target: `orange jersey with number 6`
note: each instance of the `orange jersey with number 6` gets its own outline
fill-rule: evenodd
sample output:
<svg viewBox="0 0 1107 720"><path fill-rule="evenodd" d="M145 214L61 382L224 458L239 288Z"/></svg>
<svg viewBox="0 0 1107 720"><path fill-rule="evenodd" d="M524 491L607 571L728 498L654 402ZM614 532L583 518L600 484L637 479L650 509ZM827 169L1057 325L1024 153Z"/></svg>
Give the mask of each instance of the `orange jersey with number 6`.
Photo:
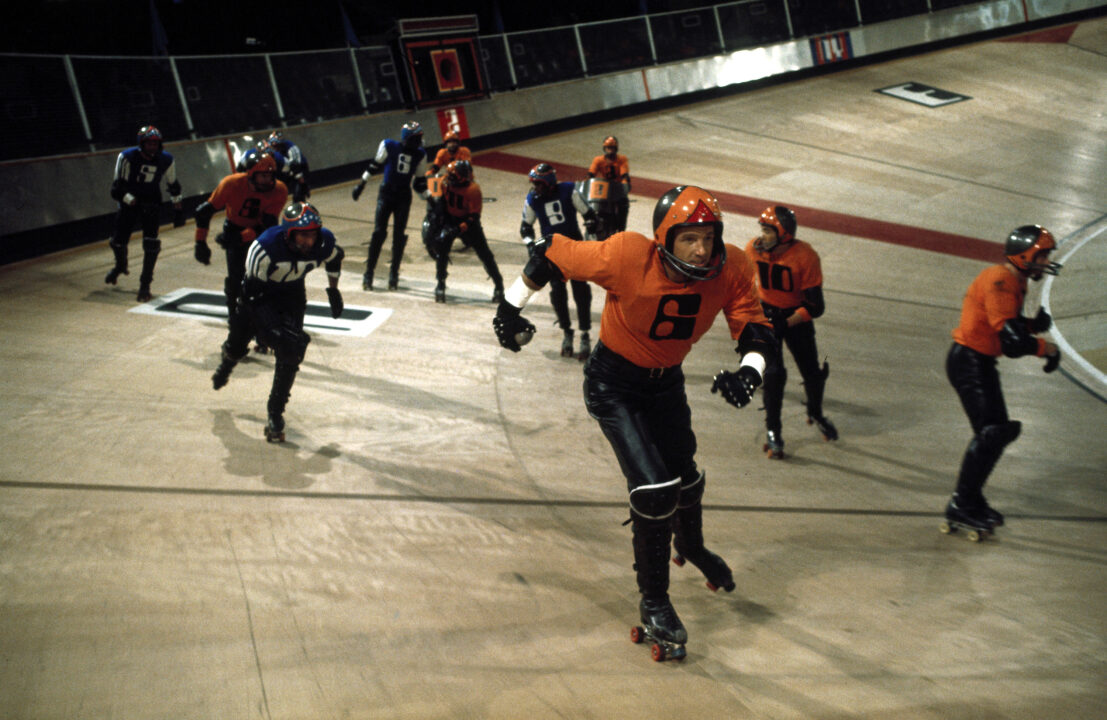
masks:
<svg viewBox="0 0 1107 720"><path fill-rule="evenodd" d="M727 260L718 276L710 280L683 283L670 280L664 271L663 260L654 241L637 232L621 232L602 242L578 242L562 235L554 235L545 256L560 269L566 278L593 282L607 290L601 321L600 340L610 349L639 366L649 368L668 367L680 364L698 339L710 328L719 312L723 312L733 338L738 339L748 322L769 325L759 303L752 264L737 247L727 245Z"/></svg>

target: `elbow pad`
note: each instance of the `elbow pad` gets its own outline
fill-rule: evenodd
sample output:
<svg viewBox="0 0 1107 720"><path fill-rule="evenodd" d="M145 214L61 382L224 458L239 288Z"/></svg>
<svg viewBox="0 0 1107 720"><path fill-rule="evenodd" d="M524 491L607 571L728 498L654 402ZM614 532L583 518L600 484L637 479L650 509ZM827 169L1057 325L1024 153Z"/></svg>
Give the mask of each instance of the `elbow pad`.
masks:
<svg viewBox="0 0 1107 720"><path fill-rule="evenodd" d="M532 242L536 237L535 232L533 226L523 222L520 228L520 234L522 238L531 240Z"/></svg>
<svg viewBox="0 0 1107 720"><path fill-rule="evenodd" d="M342 247L335 245L335 255L324 264L325 271L329 274L340 272L342 262L344 258L344 251Z"/></svg>
<svg viewBox="0 0 1107 720"><path fill-rule="evenodd" d="M820 317L825 311L825 305L821 286L817 286L803 291L803 300L801 304L807 311L813 319Z"/></svg>
<svg viewBox="0 0 1107 720"><path fill-rule="evenodd" d="M550 243L548 237L544 237L541 241L535 244L534 249L523 271L524 275L538 286L543 287L552 279L564 279L560 269L545 256Z"/></svg>
<svg viewBox="0 0 1107 720"><path fill-rule="evenodd" d="M736 352L743 356L749 353L757 353L763 356L768 365L773 365L777 360L777 341L772 328L757 322L748 322L739 337Z"/></svg>
<svg viewBox="0 0 1107 720"><path fill-rule="evenodd" d="M179 196L181 195L182 189L179 181L175 181L168 184L167 189L171 196L177 196L179 202Z"/></svg>
<svg viewBox="0 0 1107 720"><path fill-rule="evenodd" d="M111 186L110 195L113 200L121 201L124 193L124 190L122 184L119 180L114 180Z"/></svg>
<svg viewBox="0 0 1107 720"><path fill-rule="evenodd" d="M1003 354L1008 357L1013 358L1036 354L1038 350L1038 341L1030 335L1025 322L1021 322L1016 318L1006 322L1000 332L999 337Z"/></svg>
<svg viewBox="0 0 1107 720"><path fill-rule="evenodd" d="M368 180L368 176L372 176L380 173L383 171L383 167L375 161L371 161L368 166L368 169L361 179Z"/></svg>
<svg viewBox="0 0 1107 720"><path fill-rule="evenodd" d="M198 228L208 229L210 225L210 221L215 212L214 206L209 202L205 201L198 206L195 212L195 220Z"/></svg>

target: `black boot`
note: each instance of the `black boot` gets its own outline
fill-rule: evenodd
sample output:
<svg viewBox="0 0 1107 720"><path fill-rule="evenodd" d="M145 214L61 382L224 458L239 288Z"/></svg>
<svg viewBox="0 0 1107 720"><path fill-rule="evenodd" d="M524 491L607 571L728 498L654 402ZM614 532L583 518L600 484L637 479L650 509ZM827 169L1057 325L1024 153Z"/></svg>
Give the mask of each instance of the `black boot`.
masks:
<svg viewBox="0 0 1107 720"><path fill-rule="evenodd" d="M140 278L140 286L136 298L138 302L146 302L152 298L150 287L152 282L154 269L161 247L161 243L160 239L154 238L144 238L143 243L143 266Z"/></svg>
<svg viewBox="0 0 1107 720"><path fill-rule="evenodd" d="M227 384L230 375L238 360L229 352L227 343L225 342L222 348L222 354L220 363L212 377L213 389L218 390Z"/></svg>
<svg viewBox="0 0 1107 720"><path fill-rule="evenodd" d="M668 598L671 532L671 519L649 520L634 514L632 521L634 554L638 588L642 595L640 606L641 619L648 632L658 639L668 642L682 644L687 643L687 633Z"/></svg>
<svg viewBox="0 0 1107 720"><path fill-rule="evenodd" d="M298 371L298 365L282 360L279 355L275 367L272 386L267 406L268 416L268 422L265 431L265 437L270 442L281 442L285 440L283 413L289 399L292 386Z"/></svg>
<svg viewBox="0 0 1107 720"><path fill-rule="evenodd" d="M118 244L114 239L108 243L112 250L114 259L114 267L105 275L105 283L115 285L119 276L129 274L128 269L128 249L127 244L123 243Z"/></svg>
<svg viewBox="0 0 1107 720"><path fill-rule="evenodd" d="M730 593L736 588L731 569L722 558L705 547L702 530L702 504L698 503L688 508L679 508L674 516L674 535L673 546L676 553L672 561L678 566L683 566L685 561L689 562L703 573L707 581L707 587L714 592L721 588Z"/></svg>

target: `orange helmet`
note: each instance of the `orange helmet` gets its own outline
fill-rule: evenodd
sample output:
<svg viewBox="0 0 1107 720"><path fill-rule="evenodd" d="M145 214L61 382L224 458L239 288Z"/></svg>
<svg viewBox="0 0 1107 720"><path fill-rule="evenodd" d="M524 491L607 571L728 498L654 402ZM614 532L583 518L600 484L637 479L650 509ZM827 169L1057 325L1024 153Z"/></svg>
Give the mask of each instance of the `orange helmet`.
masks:
<svg viewBox="0 0 1107 720"><path fill-rule="evenodd" d="M458 187L462 187L469 184L473 178L473 170L470 162L466 160L455 160L447 165L447 177L449 184Z"/></svg>
<svg viewBox="0 0 1107 720"><path fill-rule="evenodd" d="M1057 247L1051 231L1037 225L1024 225L1010 232L1005 244L1005 256L1020 272L1036 280L1040 279L1043 274L1057 275L1062 266L1055 262L1049 262L1048 254Z"/></svg>
<svg viewBox="0 0 1107 720"><path fill-rule="evenodd" d="M723 230L722 214L717 199L704 189L693 186L679 186L671 189L660 198L654 209L653 224L658 251L669 265L690 280L706 280L716 277L721 271L726 259L726 251L722 236ZM684 262L673 254L673 242L677 229L696 226L711 225L715 233L713 252L707 266L701 267Z"/></svg>
<svg viewBox="0 0 1107 720"><path fill-rule="evenodd" d="M782 244L790 242L795 239L795 235L797 228L797 222L794 212L786 206L768 206L762 213L759 219L759 224L773 228L776 232L778 242Z"/></svg>
<svg viewBox="0 0 1107 720"><path fill-rule="evenodd" d="M604 139L602 146L605 153L614 154L618 152L618 139L614 136L609 136Z"/></svg>
<svg viewBox="0 0 1107 720"><path fill-rule="evenodd" d="M266 152L248 156L245 161L249 184L258 192L266 192L272 190L275 186L276 181L277 165L273 156ZM259 183L258 173L270 173L269 181L265 183Z"/></svg>
<svg viewBox="0 0 1107 720"><path fill-rule="evenodd" d="M456 141L460 142L459 134L455 131L448 131L443 137L443 142L447 143L451 141Z"/></svg>

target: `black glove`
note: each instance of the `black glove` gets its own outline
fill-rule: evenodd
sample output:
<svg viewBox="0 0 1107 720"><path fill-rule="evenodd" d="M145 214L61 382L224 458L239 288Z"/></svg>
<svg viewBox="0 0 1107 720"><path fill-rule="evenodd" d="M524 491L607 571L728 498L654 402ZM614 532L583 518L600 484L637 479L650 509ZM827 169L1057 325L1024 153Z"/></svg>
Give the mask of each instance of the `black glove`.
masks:
<svg viewBox="0 0 1107 720"><path fill-rule="evenodd" d="M184 208L175 208L173 212L173 217L172 222L174 228L182 227L186 224Z"/></svg>
<svg viewBox="0 0 1107 720"><path fill-rule="evenodd" d="M413 192L420 194L426 192L428 184L427 179L425 175L418 175L413 178L412 185Z"/></svg>
<svg viewBox="0 0 1107 720"><path fill-rule="evenodd" d="M1036 316L1028 321L1030 332L1034 334L1042 333L1048 331L1052 325L1052 319L1049 313L1040 307Z"/></svg>
<svg viewBox="0 0 1107 720"><path fill-rule="evenodd" d="M358 200L364 189L366 183L363 181L357 185L353 188L352 195L353 200L356 201Z"/></svg>
<svg viewBox="0 0 1107 720"><path fill-rule="evenodd" d="M1047 361L1043 368L1045 373L1051 373L1059 367L1061 359L1061 354L1059 349L1054 354L1047 356Z"/></svg>
<svg viewBox="0 0 1107 720"><path fill-rule="evenodd" d="M497 313L493 321L493 327L500 345L513 352L520 352L522 345L529 343L536 331L536 327L520 314L521 310L505 300L501 300L497 309Z"/></svg>
<svg viewBox="0 0 1107 720"><path fill-rule="evenodd" d="M198 241L194 243L194 258L200 263L209 266L212 252L210 246L205 242Z"/></svg>
<svg viewBox="0 0 1107 720"><path fill-rule="evenodd" d="M739 408L745 407L751 401L754 390L762 383L761 375L753 367L743 366L737 372L721 371L715 376L711 390L712 394L719 391L727 402Z"/></svg>
<svg viewBox="0 0 1107 720"><path fill-rule="evenodd" d="M331 311L332 318L336 319L340 317L344 308L343 299L339 290L337 287L327 287L326 291Z"/></svg>

